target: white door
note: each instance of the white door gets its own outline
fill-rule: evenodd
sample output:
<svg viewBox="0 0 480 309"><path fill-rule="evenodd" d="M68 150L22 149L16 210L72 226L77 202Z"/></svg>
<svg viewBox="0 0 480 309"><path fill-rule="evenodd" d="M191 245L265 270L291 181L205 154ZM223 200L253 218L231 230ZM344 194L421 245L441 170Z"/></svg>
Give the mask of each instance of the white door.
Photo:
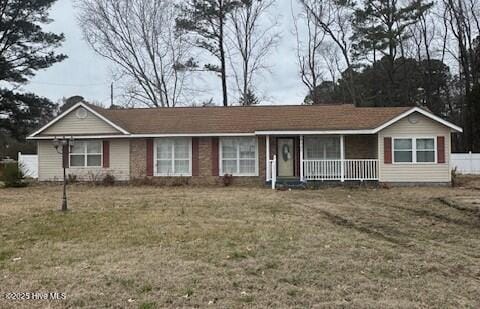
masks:
<svg viewBox="0 0 480 309"><path fill-rule="evenodd" d="M294 138L277 138L277 147L278 177L294 177Z"/></svg>

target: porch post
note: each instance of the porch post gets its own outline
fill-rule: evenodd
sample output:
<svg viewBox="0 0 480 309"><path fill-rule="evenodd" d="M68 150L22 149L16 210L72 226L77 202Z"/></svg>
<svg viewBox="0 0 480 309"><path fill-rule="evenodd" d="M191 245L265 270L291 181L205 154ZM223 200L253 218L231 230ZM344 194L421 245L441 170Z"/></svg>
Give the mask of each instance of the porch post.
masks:
<svg viewBox="0 0 480 309"><path fill-rule="evenodd" d="M300 181L303 182L304 180L304 153L303 155L304 149L304 136L302 135L300 135Z"/></svg>
<svg viewBox="0 0 480 309"><path fill-rule="evenodd" d="M270 169L271 171L270 160L270 136L268 135L267 134L265 139L266 141L266 166L265 164L266 170L266 181L271 180L271 176Z"/></svg>
<svg viewBox="0 0 480 309"><path fill-rule="evenodd" d="M340 144L341 162L341 182L344 182L345 180L345 143L344 136L343 133L340 137Z"/></svg>

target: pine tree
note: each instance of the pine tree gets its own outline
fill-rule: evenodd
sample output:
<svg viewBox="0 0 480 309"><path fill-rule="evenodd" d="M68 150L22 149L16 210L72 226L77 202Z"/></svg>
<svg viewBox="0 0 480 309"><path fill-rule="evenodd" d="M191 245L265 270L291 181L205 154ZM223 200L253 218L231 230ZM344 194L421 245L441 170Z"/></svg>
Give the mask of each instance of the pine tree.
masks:
<svg viewBox="0 0 480 309"><path fill-rule="evenodd" d="M195 39L194 43L198 47L207 51L219 60L220 65L212 64L206 64L204 69L219 73L222 81L223 105L228 107L228 100L227 83L225 39L227 15L242 2L235 0L191 0L180 7L182 12L181 16L177 20L177 28L181 31L185 31L194 35Z"/></svg>
<svg viewBox="0 0 480 309"><path fill-rule="evenodd" d="M411 25L416 23L421 15L433 6L433 2L425 3L424 0L415 0L411 2L400 3L398 0L365 0L362 7L356 8L354 22L354 34L352 38L354 42L353 48L357 58L366 57L373 57L373 63L382 59L383 67L387 76L388 89L387 98L393 97L393 93L395 89L395 60L403 55L402 45L408 37L407 28ZM381 55L377 60L377 54Z"/></svg>
<svg viewBox="0 0 480 309"><path fill-rule="evenodd" d="M44 31L43 26L51 21L47 12L57 0L0 0L0 82L5 86L9 85L13 88L28 82L29 78L33 77L38 70L45 69L65 59L66 55L54 53L54 49L60 46L64 38L63 34L57 34ZM23 94L0 87L0 134L10 135L22 140L28 132L50 117L53 113L55 105L47 99L39 97L33 94Z"/></svg>

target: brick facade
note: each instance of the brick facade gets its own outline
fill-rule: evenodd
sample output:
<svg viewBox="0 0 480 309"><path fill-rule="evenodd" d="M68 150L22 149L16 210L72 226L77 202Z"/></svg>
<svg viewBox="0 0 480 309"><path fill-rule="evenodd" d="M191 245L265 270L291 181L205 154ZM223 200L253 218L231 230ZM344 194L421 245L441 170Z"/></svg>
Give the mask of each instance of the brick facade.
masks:
<svg viewBox="0 0 480 309"><path fill-rule="evenodd" d="M147 173L147 166L146 162L147 152L147 144L146 139L130 139L130 175L131 179L135 179L142 178L146 177Z"/></svg>
<svg viewBox="0 0 480 309"><path fill-rule="evenodd" d="M214 185L222 185L222 178L218 175L213 175L212 171L213 163L212 158L213 156L212 137L198 137L198 176L184 177L183 181L189 184ZM132 139L130 143L130 171L131 179L147 179L147 144L146 139ZM259 176L245 177L233 177L233 184L263 184L265 180L265 166L266 162L265 153L265 137L258 137L258 162ZM152 181L156 183L162 183L169 184L179 182L179 177L148 177Z"/></svg>
<svg viewBox="0 0 480 309"><path fill-rule="evenodd" d="M213 137L198 137L198 144L198 176L184 177L183 181L189 184L210 185L222 185L222 179L221 175L213 175L213 158L218 157L214 155L213 151L218 148L212 147ZM345 147L346 159L373 159L377 157L377 135L352 135L350 136L345 136ZM146 139L132 139L130 142L130 175L131 179L143 179L147 177L147 142ZM234 177L233 184L256 184L260 185L265 182L266 154L265 136L257 136L258 146L258 168L259 176L251 177ZM148 178L155 182L168 184L178 182L180 177L149 177ZM270 137L270 153L271 159L277 153L276 137ZM297 165L295 175L299 176L299 161L298 154L296 154ZM295 145L299 147L299 141L297 138Z"/></svg>
<svg viewBox="0 0 480 309"><path fill-rule="evenodd" d="M345 159L377 159L377 135L349 135L345 137Z"/></svg>

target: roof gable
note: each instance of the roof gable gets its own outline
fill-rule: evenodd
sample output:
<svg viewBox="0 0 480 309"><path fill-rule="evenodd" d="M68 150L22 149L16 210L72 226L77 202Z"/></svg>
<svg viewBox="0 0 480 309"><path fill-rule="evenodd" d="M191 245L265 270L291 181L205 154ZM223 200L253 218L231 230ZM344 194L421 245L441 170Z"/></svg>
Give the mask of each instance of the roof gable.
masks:
<svg viewBox="0 0 480 309"><path fill-rule="evenodd" d="M409 116L414 113L418 113L424 116L429 119L449 128L452 130L459 132L463 132L463 129L461 127L454 125L454 124L443 119L424 109L418 107L414 107L395 117L389 121L386 122L377 128L375 130L375 134L376 133L405 118Z"/></svg>
<svg viewBox="0 0 480 309"><path fill-rule="evenodd" d="M87 135L110 134L128 134L128 132L115 124L92 108L88 105L80 102L58 116L42 128L30 135L30 137L41 136L77 135Z"/></svg>

